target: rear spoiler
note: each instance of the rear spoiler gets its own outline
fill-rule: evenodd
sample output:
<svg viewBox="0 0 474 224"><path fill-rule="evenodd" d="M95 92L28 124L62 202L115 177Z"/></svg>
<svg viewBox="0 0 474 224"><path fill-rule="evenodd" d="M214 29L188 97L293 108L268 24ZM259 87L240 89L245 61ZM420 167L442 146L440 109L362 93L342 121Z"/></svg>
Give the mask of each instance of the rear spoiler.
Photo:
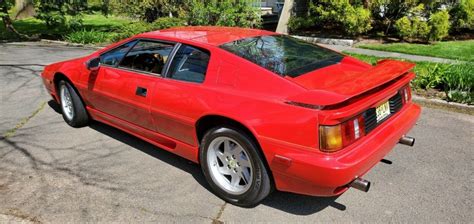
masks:
<svg viewBox="0 0 474 224"><path fill-rule="evenodd" d="M297 102L311 105L324 106L332 105L341 103L385 84L409 73L415 65L414 63L386 59L380 61L374 66L363 72L358 73L355 77L345 82L336 84L329 89L312 89L300 94L287 98L288 102Z"/></svg>

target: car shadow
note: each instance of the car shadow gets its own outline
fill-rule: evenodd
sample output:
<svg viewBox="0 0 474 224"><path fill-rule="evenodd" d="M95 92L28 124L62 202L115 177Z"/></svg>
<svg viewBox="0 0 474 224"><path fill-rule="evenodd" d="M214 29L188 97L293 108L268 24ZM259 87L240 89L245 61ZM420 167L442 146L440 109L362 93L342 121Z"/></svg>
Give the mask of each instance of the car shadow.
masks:
<svg viewBox="0 0 474 224"><path fill-rule="evenodd" d="M346 211L346 206L335 201L340 196L328 197L318 197L296 194L287 192L275 191L266 198L261 204L295 215L300 215L302 216L311 215L327 208L327 207L331 207L341 211Z"/></svg>
<svg viewBox="0 0 474 224"><path fill-rule="evenodd" d="M130 146L131 147L149 155L154 158L187 172L202 186L209 191L212 192L202 173L199 165L153 145L127 133L108 125L94 121L89 124L90 128ZM328 207L332 207L342 211L346 210L346 206L334 201L339 197L316 197L308 196L285 192L275 191L260 203L267 206L289 213L296 215L310 215L318 212ZM53 110L59 114L61 114L60 106L55 101L51 100L47 103Z"/></svg>
<svg viewBox="0 0 474 224"><path fill-rule="evenodd" d="M49 100L47 103L49 107L55 111L56 113L61 114L62 112L61 113L61 108L59 104L55 101L53 100Z"/></svg>

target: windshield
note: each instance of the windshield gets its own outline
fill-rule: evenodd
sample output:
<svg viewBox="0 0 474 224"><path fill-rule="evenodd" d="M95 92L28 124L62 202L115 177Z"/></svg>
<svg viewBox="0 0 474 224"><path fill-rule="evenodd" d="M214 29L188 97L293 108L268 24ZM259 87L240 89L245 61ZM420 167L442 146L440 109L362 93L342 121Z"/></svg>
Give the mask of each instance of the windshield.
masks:
<svg viewBox="0 0 474 224"><path fill-rule="evenodd" d="M224 44L219 47L248 60L279 75L284 76L297 77L308 72L331 65L339 63L342 59L343 55L307 42L285 35L272 35L268 36L260 36L242 39Z"/></svg>

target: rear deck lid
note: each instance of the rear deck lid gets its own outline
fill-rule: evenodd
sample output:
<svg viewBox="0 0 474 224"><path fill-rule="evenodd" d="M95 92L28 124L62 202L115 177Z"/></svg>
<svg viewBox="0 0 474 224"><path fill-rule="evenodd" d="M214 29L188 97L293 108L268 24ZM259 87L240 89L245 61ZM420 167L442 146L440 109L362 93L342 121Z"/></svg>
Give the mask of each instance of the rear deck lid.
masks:
<svg viewBox="0 0 474 224"><path fill-rule="evenodd" d="M393 80L409 72L415 65L407 62L392 60L386 60L380 61L377 65L373 66L359 62L352 58L346 57L339 63L316 70L294 78L286 77L288 79L307 89L307 92L295 96L291 96L288 100L298 102L317 105L330 105L340 103L349 99L355 97Z"/></svg>
<svg viewBox="0 0 474 224"><path fill-rule="evenodd" d="M321 105L330 105L339 103L361 94L384 84L404 74L413 68L414 64L399 61L389 60L384 60L373 66L355 59L317 45L312 44L286 35L264 35L241 39L220 45L220 48L256 64L274 73L299 85L308 90L295 96L291 96L288 100L303 103Z"/></svg>

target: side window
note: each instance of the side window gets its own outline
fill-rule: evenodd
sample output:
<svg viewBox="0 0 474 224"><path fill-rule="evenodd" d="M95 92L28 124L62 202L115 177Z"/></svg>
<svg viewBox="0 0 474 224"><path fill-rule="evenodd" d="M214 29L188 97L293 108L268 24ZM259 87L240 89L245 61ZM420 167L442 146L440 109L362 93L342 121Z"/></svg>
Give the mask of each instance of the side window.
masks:
<svg viewBox="0 0 474 224"><path fill-rule="evenodd" d="M120 63L120 67L128 68L157 74L161 74L164 66L174 46L173 44L150 41L144 40L140 40L129 52Z"/></svg>
<svg viewBox="0 0 474 224"><path fill-rule="evenodd" d="M118 47L101 55L100 56L100 63L105 65L114 66L118 65L118 64L131 47L138 41L135 40L130 42L129 42Z"/></svg>
<svg viewBox="0 0 474 224"><path fill-rule="evenodd" d="M169 69L168 77L172 79L187 81L201 83L204 81L210 57L209 53L199 49L189 46L185 45L181 45L173 59Z"/></svg>

